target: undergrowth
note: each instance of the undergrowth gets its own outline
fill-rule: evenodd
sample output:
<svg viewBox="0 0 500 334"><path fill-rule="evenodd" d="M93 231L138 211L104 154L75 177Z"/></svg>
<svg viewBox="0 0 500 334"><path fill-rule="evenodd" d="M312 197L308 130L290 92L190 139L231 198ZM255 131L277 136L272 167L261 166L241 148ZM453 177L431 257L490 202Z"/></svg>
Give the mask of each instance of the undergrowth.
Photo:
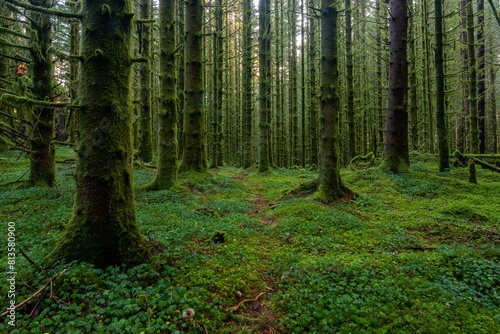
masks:
<svg viewBox="0 0 500 334"><path fill-rule="evenodd" d="M73 154L69 148L58 148L57 188L23 188L22 183L27 177L28 160L16 151L7 151L0 155L0 212L3 229L1 244L6 245L7 221L16 222L16 243L26 256L17 252L16 304L22 302L44 286L43 291L17 310L15 328L9 326L5 318L1 332L22 333L371 333L500 333L500 248L500 205L500 179L497 174L478 168L478 185L468 183L467 169L453 168L449 173L438 173L436 163L427 155L412 155L412 173L398 175L384 174L376 168L342 172L343 181L359 196L349 202L327 205L314 201L311 188L318 174L304 169L273 169L263 175L252 169L220 168L203 175L192 173L180 174L178 188L148 193L140 188L154 177L154 170L135 170L137 219L144 237L152 245L153 262L129 269L112 267L102 270L80 263L52 263L45 260L70 218L75 188ZM182 316L189 307L196 311L193 317ZM7 264L6 247L2 247L2 263ZM0 303L6 307L9 301L3 293Z"/></svg>

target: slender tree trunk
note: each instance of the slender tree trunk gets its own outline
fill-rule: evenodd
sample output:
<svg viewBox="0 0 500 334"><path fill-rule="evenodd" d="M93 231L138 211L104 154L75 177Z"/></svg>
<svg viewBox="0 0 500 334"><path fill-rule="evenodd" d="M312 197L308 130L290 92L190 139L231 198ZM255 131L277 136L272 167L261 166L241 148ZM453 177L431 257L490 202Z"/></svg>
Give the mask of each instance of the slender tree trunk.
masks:
<svg viewBox="0 0 500 334"><path fill-rule="evenodd" d="M78 60L74 60L70 62L69 80L70 78L70 87L69 91L70 95L70 99L74 104L77 100L78 92L78 81L79 65L80 65ZM80 21L76 20L71 22L70 31L70 53L75 55L79 54L80 46ZM70 138L70 142L74 144L78 139L77 127L76 122L76 111L71 109L70 114L70 118L69 122L70 126L69 132ZM75 12L79 11L80 6L76 4L76 0L73 9Z"/></svg>
<svg viewBox="0 0 500 334"><path fill-rule="evenodd" d="M185 81L185 65L184 52L179 52L176 58L177 62L177 91L178 101L177 105L178 111L178 129L177 133L179 146L177 147L184 148L184 109L185 93L184 95L185 87L184 83ZM178 15L176 22L178 32L177 35L177 45L184 45L185 37L185 1L177 1L177 8L176 8ZM182 158L182 149L178 149L179 158Z"/></svg>
<svg viewBox="0 0 500 334"><path fill-rule="evenodd" d="M51 187L55 185L55 156L54 131L55 126L54 117L54 109L40 106L33 109L34 116L32 120L33 126L33 132L30 143L31 144L30 163L30 183L32 186ZM32 33L31 40L33 46L31 50L32 61L30 65L32 69L32 90L33 96L36 100L45 101L51 101L53 98L53 69L50 51L52 38L51 33L52 26L49 14L43 14L32 11L30 16ZM48 0L31 0L31 4L37 6L47 8L51 7L51 2Z"/></svg>
<svg viewBox="0 0 500 334"><path fill-rule="evenodd" d="M470 120L470 131L469 129L471 144L471 153L475 154L479 154L479 134L477 92L477 82L476 59L475 48L474 25L472 2L471 0L467 0L466 11L467 9L467 38L469 67L469 98Z"/></svg>
<svg viewBox="0 0 500 334"><path fill-rule="evenodd" d="M146 188L150 190L158 190L171 188L176 184L177 180L178 140L177 142L177 95L175 54L176 46L176 33L175 16L176 0L160 0L159 7L160 29L160 88L158 122L158 165L156 177Z"/></svg>
<svg viewBox="0 0 500 334"><path fill-rule="evenodd" d="M377 47L376 51L377 57L377 68L376 72L377 82L377 88L378 130L378 141L380 145L377 146L384 147L385 145L385 119L384 96L385 88L383 84L383 75L382 52L383 39L382 36L382 16L385 12L386 6L385 1L383 7L381 5L381 0L376 0L376 14L377 28L376 33Z"/></svg>
<svg viewBox="0 0 500 334"><path fill-rule="evenodd" d="M490 99L489 97L490 107L489 120L491 132L490 151L491 153L496 154L498 153L498 130L497 109L496 102L497 104L496 95L496 70L493 65L489 67L490 87ZM492 48L490 48L491 52L491 59L494 59L495 55Z"/></svg>
<svg viewBox="0 0 500 334"><path fill-rule="evenodd" d="M462 111L459 116L459 121L457 131L457 149L461 152L466 152L467 144L467 137L466 133L468 128L469 110L469 91L468 74L469 70L468 68L469 64L467 42L467 0L461 0L460 3L461 27L462 31L460 36L462 44L461 52L462 64L461 84L462 88Z"/></svg>
<svg viewBox="0 0 500 334"><path fill-rule="evenodd" d="M307 149L306 144L306 97L305 90L306 92L305 81L306 74L305 67L305 29L305 13L304 9L305 5L305 0L301 0L301 166L304 167L306 166Z"/></svg>
<svg viewBox="0 0 500 334"><path fill-rule="evenodd" d="M140 143L139 156L142 161L149 162L153 159L152 125L151 92L151 72L150 65L153 63L149 60L148 63L140 63L140 88L141 111L140 115L141 119L140 124ZM140 51L141 57L151 60L151 47L150 42L151 38L150 23L141 23L140 40ZM140 7L140 15L141 19L147 20L150 18L151 8L151 0L141 0Z"/></svg>
<svg viewBox="0 0 500 334"><path fill-rule="evenodd" d="M351 8L351 0L345 0L345 13L346 35L346 62L347 106L347 114L348 136L349 159L356 156L356 140L355 142L356 135L354 115L354 109L353 66L352 43L352 31Z"/></svg>
<svg viewBox="0 0 500 334"><path fill-rule="evenodd" d="M406 0L390 0L390 64L389 87L389 96L388 107L386 117L386 139L385 152L386 156L382 165L383 169L392 172L408 172L410 166L408 142L408 116L407 109L408 73L407 50L407 29L408 25L407 6Z"/></svg>
<svg viewBox="0 0 500 334"><path fill-rule="evenodd" d="M308 85L309 93L310 128L311 148L311 164L317 166L319 161L318 152L318 115L319 103L317 88L317 67L316 65L317 61L316 57L317 51L316 36L317 25L316 18L312 12L309 16L309 87ZM309 0L309 8L315 8L317 3L313 0Z"/></svg>
<svg viewBox="0 0 500 334"><path fill-rule="evenodd" d="M97 2L83 0L82 5L83 20L82 25L87 31L82 37L81 55L83 59L81 66L79 92L82 106L77 118L80 137L77 150L76 185L76 194L72 217L63 235L50 258L62 258L87 262L103 269L110 265L134 265L148 261L149 253L139 231L135 216L133 184L133 164L131 130L130 81L131 65L130 56L132 19L133 15L131 2L127 0L108 0Z"/></svg>
<svg viewBox="0 0 500 334"><path fill-rule="evenodd" d="M477 104L478 112L479 146L479 154L486 154L486 127L485 123L486 117L486 84L485 61L485 52L484 29L484 0L477 0L477 11L478 15L477 34L477 64L478 68L477 73L477 90L478 100Z"/></svg>
<svg viewBox="0 0 500 334"><path fill-rule="evenodd" d="M339 103L339 81L338 58L338 14L335 0L321 0L321 76L320 80L321 94L320 106L321 110L320 159L319 184L318 190L316 194L317 198L325 202L331 202L337 199L352 195L352 192L343 184L340 176L339 127L339 117L341 113Z"/></svg>
<svg viewBox="0 0 500 334"><path fill-rule="evenodd" d="M411 56L409 64L410 68L409 79L409 104L410 128L411 148L415 151L419 149L418 122L418 103L417 88L417 67L415 41L416 37L415 26L415 13L414 9L413 0L408 0L408 4L410 11L411 9L410 19L412 23L411 26L414 29L409 29L408 48L409 46L410 56Z"/></svg>
<svg viewBox="0 0 500 334"><path fill-rule="evenodd" d="M211 168L215 168L222 165L222 122L223 90L222 92L223 76L222 68L223 66L223 33L222 29L223 23L223 15L222 0L216 0L215 9L215 21L214 46L213 54L214 56L213 92L214 106L212 123L213 139L214 139L212 157Z"/></svg>
<svg viewBox="0 0 500 334"><path fill-rule="evenodd" d="M202 53L203 37L203 8L201 0L188 0L185 5L185 93L184 128L185 134L184 138L183 159L180 168L181 171L189 171L206 172L207 168L206 133L205 127L206 119L206 114L204 108L204 90L202 70L203 52Z"/></svg>
<svg viewBox="0 0 500 334"><path fill-rule="evenodd" d="M243 0L243 62L242 67L243 83L243 127L243 167L247 168L251 167L253 162L252 153L253 136L252 133L253 93L252 80L253 76L252 65L252 28L252 0Z"/></svg>
<svg viewBox="0 0 500 334"><path fill-rule="evenodd" d="M271 108L271 58L270 52L271 48L270 0L259 0L259 132L260 136L259 143L259 171L264 172L268 170L270 166L269 147L270 128L269 119L269 115Z"/></svg>
<svg viewBox="0 0 500 334"><path fill-rule="evenodd" d="M291 121L290 133L291 145L290 149L291 157L291 166L298 165L299 163L298 123L298 111L297 104L298 100L297 95L298 91L297 90L297 46L296 37L297 33L296 4L297 0L289 0L289 11L290 37L289 44L290 42L289 67L290 65L289 74L290 78L289 95L289 106Z"/></svg>
<svg viewBox="0 0 500 334"><path fill-rule="evenodd" d="M438 141L439 163L439 171L442 172L449 170L450 167L449 162L449 153L445 114L445 78L443 52L443 20L442 3L445 0L435 0L435 58L436 80L436 111L437 127Z"/></svg>

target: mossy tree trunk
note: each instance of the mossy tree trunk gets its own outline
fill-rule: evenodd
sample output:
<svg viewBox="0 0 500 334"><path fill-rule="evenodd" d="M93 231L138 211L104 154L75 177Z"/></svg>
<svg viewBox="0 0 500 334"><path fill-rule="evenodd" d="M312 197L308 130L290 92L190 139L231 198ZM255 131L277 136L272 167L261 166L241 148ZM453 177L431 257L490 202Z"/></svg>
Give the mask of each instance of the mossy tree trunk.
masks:
<svg viewBox="0 0 500 334"><path fill-rule="evenodd" d="M297 106L298 102L297 79L298 72L297 69L297 43L296 39L297 31L297 23L296 12L297 0L289 0L288 3L289 8L288 12L289 18L289 41L290 45L289 62L289 95L290 129L290 166L294 166L299 165L299 159L300 149L298 141L299 141L298 116L298 108Z"/></svg>
<svg viewBox="0 0 500 334"><path fill-rule="evenodd" d="M252 32L253 28L252 19L252 0L243 0L243 52L242 75L242 86L243 90L242 94L243 118L243 134L242 139L243 143L242 147L243 151L243 167L247 168L251 167L253 162L252 153L253 140L252 129L253 99L253 95L252 78L253 78L252 63L253 54L252 53Z"/></svg>
<svg viewBox="0 0 500 334"><path fill-rule="evenodd" d="M215 26L214 39L213 58L214 62L213 85L213 92L214 106L212 123L213 141L211 168L215 168L222 165L222 156L223 158L222 145L223 136L222 129L222 121L223 117L222 113L223 101L223 91L222 87L223 83L223 7L222 0L216 0L215 9Z"/></svg>
<svg viewBox="0 0 500 334"><path fill-rule="evenodd" d="M308 89L309 101L310 123L311 164L317 166L319 161L318 148L318 115L319 103L317 88L317 58L316 60L317 48L316 38L317 30L317 18L311 13L309 16L309 36L308 40L309 44L309 82ZM315 0L309 0L308 4L309 10L314 10L311 8L316 8L316 4Z"/></svg>
<svg viewBox="0 0 500 334"><path fill-rule="evenodd" d="M392 172L408 172L410 166L408 140L408 118L407 107L408 101L407 97L408 89L407 35L408 21L406 0L391 0L390 5L390 68L388 96L388 105L386 117L385 157L382 163L382 169Z"/></svg>
<svg viewBox="0 0 500 334"><path fill-rule="evenodd" d="M489 151L495 155L498 151L498 131L497 108L497 101L496 94L497 90L495 85L496 83L496 73L497 69L490 65L489 72L490 95L489 97L490 107L489 120L490 126L491 132L490 130ZM492 63L495 55L492 47L490 50ZM492 39L489 40L492 42Z"/></svg>
<svg viewBox="0 0 500 334"><path fill-rule="evenodd" d="M478 65L477 74L477 95L478 99L477 103L478 113L479 145L479 154L486 154L486 90L485 55L484 25L484 0L477 0L477 67Z"/></svg>
<svg viewBox="0 0 500 334"><path fill-rule="evenodd" d="M318 199L325 202L329 202L353 194L343 183L340 176L339 127L339 117L341 113L339 102L339 81L338 58L338 13L336 7L336 0L321 0L321 57L320 70L321 74L320 79L320 127L320 157L319 186L316 194Z"/></svg>
<svg viewBox="0 0 500 334"><path fill-rule="evenodd" d="M446 126L445 90L445 78L443 52L443 15L442 4L443 0L435 0L435 59L436 81L436 113L438 141L439 165L439 171L442 172L449 170L450 166L449 161L449 151Z"/></svg>
<svg viewBox="0 0 500 334"><path fill-rule="evenodd" d="M467 135L469 115L469 95L468 72L468 65L469 61L468 59L467 36L467 0L461 0L460 3L461 30L460 39L462 44L461 49L462 69L462 73L460 77L462 90L462 112L459 116L457 135L457 149L461 152L467 152Z"/></svg>
<svg viewBox="0 0 500 334"><path fill-rule="evenodd" d="M184 147L184 102L185 98L184 91L185 71L185 67L184 52L180 52L177 56L177 91L178 101L177 105L178 111L178 135L177 133L178 139L179 147ZM177 31L177 45L181 45L184 44L185 31L185 1L177 1L176 10L178 14L176 21ZM179 159L182 155L182 151L180 148L178 151Z"/></svg>
<svg viewBox="0 0 500 334"><path fill-rule="evenodd" d="M161 0L159 4L160 32L160 90L159 103L158 126L158 167L156 176L153 182L146 187L148 190L158 190L171 188L176 185L177 179L178 146L177 131L177 96L176 73L175 55L176 49L176 33L175 16L176 0Z"/></svg>
<svg viewBox="0 0 500 334"><path fill-rule="evenodd" d="M270 138L270 123L269 123L271 108L271 48L271 36L270 13L270 0L259 0L259 169L260 173L268 170L270 166L269 146Z"/></svg>
<svg viewBox="0 0 500 334"><path fill-rule="evenodd" d="M30 159L30 184L34 186L47 186L52 187L55 183L55 156L54 131L55 124L53 108L39 106L33 108L33 131L30 143L31 148ZM32 33L31 40L31 53L32 61L30 65L32 72L32 92L34 100L47 101L53 101L53 66L50 52L51 44L51 33L52 25L49 15L32 11L30 17ZM31 0L30 3L36 6L47 8L51 7L51 1L47 0Z"/></svg>
<svg viewBox="0 0 500 334"><path fill-rule="evenodd" d="M410 55L409 64L410 68L409 75L409 99L410 135L411 149L415 151L419 149L418 116L418 107L417 84L417 65L415 40L417 39L416 29L413 29L409 33L408 44ZM408 0L409 11L411 10L410 18L412 22L412 27L414 28L416 20L415 8L412 0Z"/></svg>
<svg viewBox="0 0 500 334"><path fill-rule="evenodd" d="M150 23L140 23L140 56L151 61L148 62L142 62L140 65L140 99L141 103L140 124L140 136L139 157L142 161L149 162L153 159L152 123L151 92L151 73L150 64L152 64L151 57L151 35ZM141 0L140 7L140 18L146 20L150 19L151 11L151 0Z"/></svg>
<svg viewBox="0 0 500 334"><path fill-rule="evenodd" d="M353 64L352 43L352 39L351 0L345 0L345 21L346 29L345 27L346 35L345 43L346 51L346 78L347 110L348 141L349 160L356 156L356 140L355 142L356 134L354 112L354 99Z"/></svg>
<svg viewBox="0 0 500 334"><path fill-rule="evenodd" d="M468 56L469 64L468 62L469 86L469 107L470 115L469 119L470 125L469 131L470 139L470 145L471 153L478 154L480 149L479 138L479 131L477 95L477 76L475 46L475 41L474 30L475 32L473 9L471 0L467 0L466 6L467 20L467 36Z"/></svg>
<svg viewBox="0 0 500 334"><path fill-rule="evenodd" d="M201 0L188 0L185 4L185 72L184 135L183 160L179 170L186 171L207 172L207 166L206 133L205 127L206 119L206 114L204 108L204 91L202 65L203 57L203 8Z"/></svg>
<svg viewBox="0 0 500 334"><path fill-rule="evenodd" d="M82 40L81 55L83 59L80 72L79 93L81 108L77 115L77 121L80 137L77 147L76 194L72 217L63 235L50 257L87 262L101 268L111 265L133 265L149 261L149 252L140 234L135 215L133 184L133 159L132 155L130 83L131 63L130 55L131 41L131 29L133 12L130 0L111 0L99 1L83 0L82 5Z"/></svg>
<svg viewBox="0 0 500 334"><path fill-rule="evenodd" d="M78 96L78 82L79 66L80 64L78 60L72 60L70 63L69 77L70 81L70 86L69 91L70 95L70 99L72 103L76 103ZM78 55L80 50L80 20L74 20L70 26L70 52L74 55ZM77 143L78 137L76 122L76 110L72 109L70 113L70 118L69 122L70 126L69 134L71 143ZM76 5L76 0L73 6L73 10L75 13L80 10L80 6Z"/></svg>

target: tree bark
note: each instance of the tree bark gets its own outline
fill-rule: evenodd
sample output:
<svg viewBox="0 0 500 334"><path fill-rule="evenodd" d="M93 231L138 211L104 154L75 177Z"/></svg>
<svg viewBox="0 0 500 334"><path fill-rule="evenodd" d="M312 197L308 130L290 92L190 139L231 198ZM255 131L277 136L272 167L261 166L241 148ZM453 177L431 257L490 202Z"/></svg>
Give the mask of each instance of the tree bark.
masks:
<svg viewBox="0 0 500 334"><path fill-rule="evenodd" d="M479 140L478 106L477 91L477 77L476 62L474 29L473 9L471 0L467 0L466 8L467 18L467 38L469 66L468 65L469 73L469 99L470 121L470 129L469 129L471 144L471 153L478 154L480 149Z"/></svg>
<svg viewBox="0 0 500 334"><path fill-rule="evenodd" d="M54 131L55 126L54 117L54 109L40 106L34 108L33 112L34 116L32 120L33 130L30 143L31 147L30 160L30 183L32 186L51 187L55 185L55 156ZM51 33L52 26L50 16L32 11L30 17L32 33L31 40L32 44L31 53L32 61L30 65L32 69L32 92L35 100L44 101L53 101L53 69L50 51L52 38ZM45 8L50 8L51 1L46 0L32 0L29 2L33 5Z"/></svg>
<svg viewBox="0 0 500 334"><path fill-rule="evenodd" d="M348 141L349 160L356 156L356 135L354 115L354 99L353 66L352 43L352 31L351 8L351 0L345 0L345 13L346 35L346 76L347 108Z"/></svg>
<svg viewBox="0 0 500 334"><path fill-rule="evenodd" d="M158 122L158 166L156 176L152 183L145 187L149 190L158 190L171 188L177 184L177 163L178 151L177 128L177 95L175 54L176 46L176 32L175 17L176 0L160 0L159 6L160 30L160 88Z"/></svg>
<svg viewBox="0 0 500 334"><path fill-rule="evenodd" d="M152 63L150 58L151 54L151 47L150 42L151 38L150 23L140 23L140 41L141 49L140 51L141 57L150 60L146 63L144 62L140 64L140 89L141 111L140 115L141 119L140 124L140 137L139 156L142 161L149 162L152 160L153 156L152 125L151 90L151 71L150 67ZM141 0L140 7L140 18L146 20L150 19L151 7L151 0Z"/></svg>
<svg viewBox="0 0 500 334"><path fill-rule="evenodd" d="M477 87L478 103L477 101L478 115L479 145L479 154L485 154L486 150L486 99L485 51L484 28L484 0L477 0L477 47Z"/></svg>
<svg viewBox="0 0 500 334"><path fill-rule="evenodd" d="M271 62L271 57L270 53L271 47L270 0L259 0L259 133L260 137L259 142L259 172L264 172L268 170L270 166L269 147L270 128L269 119L269 114L271 110Z"/></svg>
<svg viewBox="0 0 500 334"><path fill-rule="evenodd" d="M253 141L252 128L253 100L253 92L252 81L253 77L252 62L252 16L252 0L243 0L243 56L242 73L243 99L242 103L243 107L243 148L243 167L247 168L251 167L253 163L252 152Z"/></svg>
<svg viewBox="0 0 500 334"><path fill-rule="evenodd" d="M339 104L339 81L338 58L338 14L335 0L321 0L321 58L320 69L321 73L320 82L321 97L320 102L320 110L321 114L320 122L321 126L320 135L320 160L319 183L318 190L316 195L319 200L326 202L331 202L337 199L352 195L352 192L343 184L340 176L339 127L339 116L341 112Z"/></svg>
<svg viewBox="0 0 500 334"><path fill-rule="evenodd" d="M390 65L388 107L386 117L386 131L385 158L382 164L384 170L397 173L402 172L408 172L410 167L408 140L408 120L407 105L408 101L407 97L408 87L407 34L408 23L407 10L407 4L406 0L391 0L390 5Z"/></svg>
<svg viewBox="0 0 500 334"><path fill-rule="evenodd" d="M449 170L450 166L449 161L449 150L447 137L445 107L445 79L443 53L443 15L442 4L443 0L435 0L435 58L436 80L436 111L437 127L438 141L439 163L439 171L442 172Z"/></svg>
<svg viewBox="0 0 500 334"><path fill-rule="evenodd" d="M77 149L76 186L76 194L72 217L63 235L50 257L87 262L101 268L123 264L131 266L148 261L149 252L140 234L135 215L133 184L133 165L131 129L130 80L131 67L130 54L133 11L130 0L107 0L98 2L86 0L82 2L82 28L84 32L82 38L81 55L83 59L79 87L81 110L77 114L77 121L80 138Z"/></svg>
<svg viewBox="0 0 500 334"><path fill-rule="evenodd" d="M183 158L180 168L181 171L187 171L206 172L207 168L206 133L205 127L206 119L206 114L204 108L204 88L202 71L203 51L203 8L201 0L188 0L185 5L185 78L184 129L185 133L184 137Z"/></svg>

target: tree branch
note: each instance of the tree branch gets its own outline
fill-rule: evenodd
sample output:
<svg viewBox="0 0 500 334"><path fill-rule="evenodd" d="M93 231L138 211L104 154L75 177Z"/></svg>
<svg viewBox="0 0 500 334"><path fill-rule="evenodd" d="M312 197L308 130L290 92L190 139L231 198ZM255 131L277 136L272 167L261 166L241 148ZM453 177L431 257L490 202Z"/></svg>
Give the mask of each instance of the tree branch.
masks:
<svg viewBox="0 0 500 334"><path fill-rule="evenodd" d="M82 14L72 13L63 12L56 10L32 5L26 2L17 0L6 0L4 1L13 5L21 7L28 10L35 11L41 13L52 15L60 17L77 19L81 20L82 18Z"/></svg>

